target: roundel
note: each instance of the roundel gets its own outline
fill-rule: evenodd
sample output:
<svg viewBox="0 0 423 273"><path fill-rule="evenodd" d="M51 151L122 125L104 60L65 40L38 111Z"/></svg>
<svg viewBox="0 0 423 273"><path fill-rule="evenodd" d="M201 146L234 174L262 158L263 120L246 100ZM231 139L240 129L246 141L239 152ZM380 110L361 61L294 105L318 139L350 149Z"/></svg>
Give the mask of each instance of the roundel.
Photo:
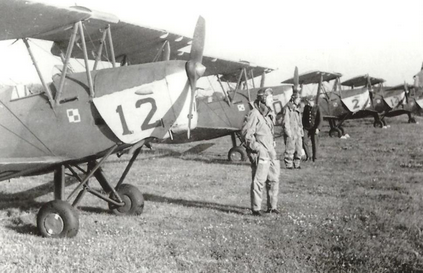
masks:
<svg viewBox="0 0 423 273"><path fill-rule="evenodd" d="M337 107L338 105L337 101L336 103L335 101L333 104L333 107Z"/></svg>
<svg viewBox="0 0 423 273"><path fill-rule="evenodd" d="M377 99L376 102L378 104L382 103L381 102L381 99Z"/></svg>

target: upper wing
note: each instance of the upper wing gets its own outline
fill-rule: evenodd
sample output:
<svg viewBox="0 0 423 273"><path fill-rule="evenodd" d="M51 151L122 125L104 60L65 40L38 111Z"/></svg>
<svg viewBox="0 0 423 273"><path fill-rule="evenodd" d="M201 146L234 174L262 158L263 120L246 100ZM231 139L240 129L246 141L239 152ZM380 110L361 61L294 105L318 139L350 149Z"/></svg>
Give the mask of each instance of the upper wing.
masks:
<svg viewBox="0 0 423 273"><path fill-rule="evenodd" d="M252 75L249 74L248 77L255 77L260 76L264 73L269 73L275 69L252 64L247 61L238 61L222 59L217 57L207 56L207 51L203 57L203 65L207 68L204 76L218 75L222 76L219 78L223 81L233 82L237 82L240 75L242 69L247 69L247 73L252 73ZM185 60L189 60L189 53L183 52L185 51L180 51L177 56L174 56L175 59Z"/></svg>
<svg viewBox="0 0 423 273"><path fill-rule="evenodd" d="M370 82L371 85L374 85L385 82L385 80L381 78L377 78L366 75L361 75L363 76L358 76L345 81L340 84L342 85L351 87L355 87L364 86L368 84Z"/></svg>
<svg viewBox="0 0 423 273"><path fill-rule="evenodd" d="M328 82L334 79L342 77L342 74L338 73L329 72L317 71L310 71L299 75L299 84L316 84L320 82L320 79L322 75L323 77L323 82L327 81ZM283 83L294 84L294 78L290 78L282 82Z"/></svg>
<svg viewBox="0 0 423 273"><path fill-rule="evenodd" d="M36 37L41 34L46 33L69 26L76 22L89 18L90 14L85 11L68 8L61 8L40 3L20 0L2 0L0 3L0 24L2 27L0 31L0 40L14 39L28 37Z"/></svg>
<svg viewBox="0 0 423 273"><path fill-rule="evenodd" d="M152 63L156 55L161 52L165 42L168 41L171 51L171 58L176 59L178 50L186 46L191 42L191 38L174 33L170 33L163 30L155 29L151 27L142 26L126 22L120 21L110 25L111 34L113 38L113 45L114 53L116 57L116 61L120 61L124 58L131 64ZM95 59L97 49L101 41L103 34L103 30L99 27L100 21L96 19L90 19L84 22L85 29L91 30L85 34L87 41L91 41L87 45L87 49L90 59ZM69 41L70 34L68 34L66 39L56 40L52 49L53 54L58 55L62 52L65 52ZM83 58L83 52L80 48L75 48L72 57L79 58ZM102 61L110 61L106 54L102 54Z"/></svg>
<svg viewBox="0 0 423 273"><path fill-rule="evenodd" d="M54 42L52 53L56 55L66 51L73 27L76 22L84 21L84 35L87 42L87 49L90 59L95 59L96 55L97 49L103 36L104 29L109 26L111 30L113 38L114 52L117 59L124 57L128 58L132 63L145 63L152 62L155 56L162 46L165 41L168 41L171 49L176 51L188 45L191 39L181 35L160 30L151 27L141 26L121 21L115 16L111 14L93 11L83 7L59 7L31 1L17 0L0 0L0 24L2 27L0 31L0 40L24 38L35 38ZM72 57L79 58L83 58L83 50L79 47L75 47L72 53ZM102 60L108 61L106 54L103 54Z"/></svg>
<svg viewBox="0 0 423 273"><path fill-rule="evenodd" d="M409 91L411 89L414 88L414 85L408 84L406 86L403 84L398 84L398 85L390 87L386 87L385 91L405 91L405 88L408 88Z"/></svg>
<svg viewBox="0 0 423 273"><path fill-rule="evenodd" d="M82 7L72 7L68 8L21 0L0 0L0 24L2 28L0 32L0 40L23 38L34 38L53 41L52 54L57 55L66 52L73 27L76 22L84 21L84 33L89 59L96 59L97 50L101 42L106 27L110 27L113 40L113 47L117 62L124 58L131 64L151 63L163 48L166 41L170 45L170 60L189 60L189 53L180 50L190 45L192 39L176 33L172 33L162 30L121 21L115 15L90 10ZM273 71L271 68L253 65L247 62L226 60L204 55L203 63L207 68L205 76L221 74L224 81L236 82L242 69L247 68L249 74L252 69L254 77ZM75 46L72 52L72 58L83 58L82 46ZM104 49L101 60L110 61Z"/></svg>

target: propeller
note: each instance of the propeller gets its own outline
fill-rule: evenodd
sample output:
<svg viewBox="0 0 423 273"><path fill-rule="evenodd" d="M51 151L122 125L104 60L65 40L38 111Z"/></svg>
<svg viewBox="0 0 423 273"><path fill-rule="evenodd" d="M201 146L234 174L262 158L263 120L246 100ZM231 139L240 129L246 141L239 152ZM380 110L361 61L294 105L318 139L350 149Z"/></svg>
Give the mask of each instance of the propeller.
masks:
<svg viewBox="0 0 423 273"><path fill-rule="evenodd" d="M408 105L409 95L408 84L404 81L405 98L406 105L407 103Z"/></svg>
<svg viewBox="0 0 423 273"><path fill-rule="evenodd" d="M320 78L319 80L317 92L315 100L315 104L318 105L319 105L319 100L321 93L323 82L323 73L320 74Z"/></svg>
<svg viewBox="0 0 423 273"><path fill-rule="evenodd" d="M370 76L367 73L366 75L367 83L370 99L371 106L374 108L375 107L374 104L374 91L372 85Z"/></svg>
<svg viewBox="0 0 423 273"><path fill-rule="evenodd" d="M188 139L190 138L191 122L192 118L193 106L195 98L197 80L205 73L206 67L202 65L203 54L205 41L205 22L204 18L200 16L198 19L194 34L193 39L189 60L186 64L186 70L191 90L191 95L189 111L188 118L188 126L187 135Z"/></svg>
<svg viewBox="0 0 423 273"><path fill-rule="evenodd" d="M265 77L266 73L264 70L261 78L260 87L260 88L264 88L265 86Z"/></svg>
<svg viewBox="0 0 423 273"><path fill-rule="evenodd" d="M169 61L170 59L170 54L171 50L170 49L170 45L168 41L167 40L165 45L164 45L162 60L165 61Z"/></svg>
<svg viewBox="0 0 423 273"><path fill-rule="evenodd" d="M294 74L293 83L294 81L294 87L293 85L294 90L292 91L297 92L300 90L298 90L299 82L298 67L295 67Z"/></svg>

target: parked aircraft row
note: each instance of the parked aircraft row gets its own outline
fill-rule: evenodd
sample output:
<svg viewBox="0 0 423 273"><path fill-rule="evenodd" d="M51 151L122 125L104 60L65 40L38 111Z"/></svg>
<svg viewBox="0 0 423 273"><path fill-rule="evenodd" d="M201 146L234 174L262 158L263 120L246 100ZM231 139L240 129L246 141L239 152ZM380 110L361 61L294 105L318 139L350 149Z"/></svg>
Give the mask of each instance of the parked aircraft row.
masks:
<svg viewBox="0 0 423 273"><path fill-rule="evenodd" d="M47 237L74 237L79 231L79 220L76 208L87 192L107 202L111 211L117 214L137 215L143 213L144 199L140 190L124 181L139 153L142 146L154 141L177 143L231 136L233 145L228 154L229 159L245 159L245 152L237 136L245 116L249 109L249 102L254 99L259 88L265 86L265 77L272 69L243 62L225 60L203 54L205 46L205 20L200 17L195 28L193 39L173 33L125 22L113 15L78 7L65 8L25 0L2 0L0 4L0 40L21 40L26 46L40 79L41 86L5 86L0 89L0 180L54 172L54 200L43 205L37 216L37 227L41 235ZM299 75L296 68L293 78L283 82L291 85L272 86L274 93L274 111L279 114L290 97L292 88L296 89L305 84L317 83L319 87L316 98L331 126L331 134L343 135L343 120L371 114L375 119L375 125L384 124L384 119L401 110L411 112L423 105L420 100L413 97L414 106L405 107L403 102L411 103L410 86L406 87L404 95L387 90L382 91L379 97L373 96L375 81L370 77L366 77L357 82L343 84L354 88L350 90L339 89L341 74L316 71ZM39 69L37 58L31 49L30 39L39 39L53 42L51 53L62 59L63 69L59 75L50 80ZM220 83L236 83L236 88L222 89L223 98L215 100L196 99L198 78L215 75ZM126 152L133 154L118 182L113 186L104 176L102 167L110 155ZM65 198L65 175L73 176L81 183ZM69 69L70 58L81 58L85 65L85 72L73 73ZM88 184L89 178L96 178L103 191L95 189ZM336 81L332 92L325 92L323 82ZM96 69L101 61L111 62L113 68ZM184 54L181 49L192 43L189 54ZM254 85L253 79L262 76L260 87Z"/></svg>

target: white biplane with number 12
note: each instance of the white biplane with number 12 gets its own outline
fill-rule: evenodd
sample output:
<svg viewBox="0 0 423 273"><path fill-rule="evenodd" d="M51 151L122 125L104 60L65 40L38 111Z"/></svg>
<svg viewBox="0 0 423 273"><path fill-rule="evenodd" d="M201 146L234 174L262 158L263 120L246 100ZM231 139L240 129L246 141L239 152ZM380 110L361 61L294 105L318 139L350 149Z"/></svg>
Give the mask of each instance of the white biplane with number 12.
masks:
<svg viewBox="0 0 423 273"><path fill-rule="evenodd" d="M117 214L142 214L144 203L143 195L137 188L123 182L139 152L142 145L153 139L171 137L175 133L184 133L189 138L191 129L195 128L198 117L195 104L196 81L206 72L202 64L205 33L205 21L201 16L197 23L188 60L172 60L176 54L170 50L187 46L190 38L121 21L114 15L94 11L81 7L68 8L21 0L1 0L0 5L0 40L20 40L25 44L41 82L40 86L2 86L0 92L0 181L18 177L54 172L55 200L44 204L37 215L37 227L43 237L74 237L79 230L79 218L75 208L87 192L107 202L110 209ZM37 57L31 49L31 39L39 39L53 42L52 53L62 58L63 66L62 73L51 80L45 77L39 68ZM131 148L133 155L117 184L113 187L103 174L101 167L109 155ZM80 182L66 199L64 195L65 179L65 168ZM73 74L68 70L70 58L83 58L85 71ZM102 187L101 191L91 187L87 181L94 176ZM112 68L96 70L99 61L111 61ZM127 59L131 59L131 66L124 65ZM115 64L121 59L121 67ZM88 62L94 63L92 70Z"/></svg>

